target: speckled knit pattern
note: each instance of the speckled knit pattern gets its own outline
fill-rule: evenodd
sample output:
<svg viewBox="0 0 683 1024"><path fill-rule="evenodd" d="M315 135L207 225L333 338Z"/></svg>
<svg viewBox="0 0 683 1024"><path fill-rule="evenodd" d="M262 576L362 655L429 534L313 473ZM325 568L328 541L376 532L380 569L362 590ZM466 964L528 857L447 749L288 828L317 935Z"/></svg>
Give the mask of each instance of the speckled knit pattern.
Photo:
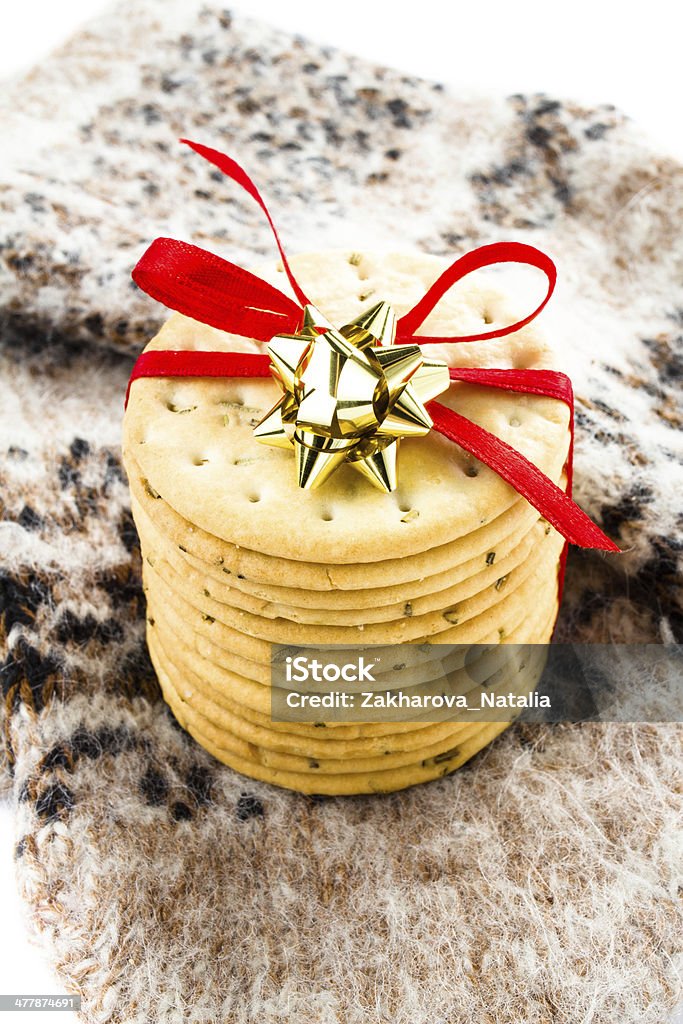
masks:
<svg viewBox="0 0 683 1024"><path fill-rule="evenodd" d="M561 268L561 288L545 323L560 347L577 389L576 496L627 552L619 559L572 553L561 636L601 641L682 639L679 382L683 323L683 168L650 152L631 125L612 108L588 109L541 95L494 100L461 95L306 43L192 0L142 0L94 24L40 69L2 90L3 154L0 227L2 584L5 789L16 803L18 884L66 986L83 994L87 1022L228 1022L232 1024L441 1024L458 1021L539 1024L663 1024L680 994L682 732L675 726L515 727L454 777L391 797L315 800L251 782L218 765L178 729L160 699L145 650L138 549L119 457L121 402L132 358L165 314L129 283L130 267L157 233L182 237L253 265L272 252L256 208L174 141L185 134L233 152L258 178L293 250L324 246L411 247L452 255L483 241L514 237L548 248Z"/></svg>

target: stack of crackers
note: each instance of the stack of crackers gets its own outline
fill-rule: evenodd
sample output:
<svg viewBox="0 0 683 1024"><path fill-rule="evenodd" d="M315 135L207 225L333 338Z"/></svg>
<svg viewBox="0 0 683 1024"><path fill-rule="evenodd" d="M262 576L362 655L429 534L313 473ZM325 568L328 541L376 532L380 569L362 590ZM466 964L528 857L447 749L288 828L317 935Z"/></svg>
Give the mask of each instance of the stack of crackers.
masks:
<svg viewBox="0 0 683 1024"><path fill-rule="evenodd" d="M391 791L452 772L504 729L508 722L275 722L271 714L271 657L273 644L375 646L454 644L545 644L551 637L557 612L559 561L564 541L512 487L454 443L436 433L400 442L397 491L385 495L345 466L316 490L298 488L292 453L257 443L252 430L280 396L275 382L267 379L149 378L134 382L124 423L124 458L142 553L149 651L165 697L180 723L218 759L249 776L308 793L341 794ZM321 253L292 261L311 300L334 323L347 323L375 301L388 300L399 315L412 306L444 267L440 260L429 256ZM502 438L562 487L569 440L569 409L558 400L456 383L438 400ZM504 294L463 282L444 298L423 328L425 335L469 334L516 320ZM531 325L515 334L495 341L425 347L425 353L455 366L553 367L553 354ZM263 352L263 346L174 314L147 348ZM281 273L259 273L281 286Z"/></svg>

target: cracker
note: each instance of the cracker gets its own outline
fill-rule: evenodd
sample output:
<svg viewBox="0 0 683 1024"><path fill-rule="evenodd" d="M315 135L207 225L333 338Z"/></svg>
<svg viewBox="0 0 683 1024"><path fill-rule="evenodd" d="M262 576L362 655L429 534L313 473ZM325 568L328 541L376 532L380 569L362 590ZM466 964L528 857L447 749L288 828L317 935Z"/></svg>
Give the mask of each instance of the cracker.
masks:
<svg viewBox="0 0 683 1024"><path fill-rule="evenodd" d="M226 675L228 690L238 702L244 685L248 687L254 682L259 693L266 688L270 694L271 678L271 661L261 666L263 671L258 675L251 670L252 663L246 659L236 660L232 651L220 646L201 635L187 631L187 616L169 601L155 601L154 595L148 594L148 629L160 632L167 638L165 644L173 650L175 658L177 652L190 651L190 666L199 659L204 659ZM383 657L389 667L394 665L395 659L400 657L400 664L379 671L376 676L376 689L389 689L400 673L406 674L410 670L423 672L426 678L434 678L440 673L442 660L441 651L428 644L405 644L400 647L367 646L357 649L371 657ZM464 654L457 665L455 653L452 659L454 669L464 663ZM336 660L333 649L328 649L331 662ZM290 647L288 651L307 650L303 648ZM247 665L247 671L239 671ZM467 648L454 648L463 651Z"/></svg>
<svg viewBox="0 0 683 1024"><path fill-rule="evenodd" d="M469 598L421 615L405 616L397 620L354 625L327 625L293 622L284 618L268 619L219 603L206 593L198 593L187 587L186 582L161 556L154 558L146 556L144 564L147 579L157 579L168 590L169 600L180 598L195 609L204 622L213 622L218 628L225 627L271 643L309 645L332 644L394 644L436 636L494 607L500 600L502 594L512 595L522 583L539 568L547 574L557 573L559 555L564 541L554 530L547 534L544 529L535 527L535 545L520 564Z"/></svg>
<svg viewBox="0 0 683 1024"><path fill-rule="evenodd" d="M254 680L236 673L228 652L200 637L184 638L181 634L183 623L174 610L155 606L153 619L148 625L148 637L158 635L165 650L172 651L172 659L199 675L209 696L230 711L273 729L298 732L301 728L306 735L323 726L319 723L312 727L306 724L273 722L270 716L270 678L265 678L254 686ZM389 654L402 660L396 671L377 671L374 683L368 683L366 689L385 690L394 688L419 670L421 680L426 682L442 677L444 670L454 674L467 663L471 666L471 647L455 646L445 657L440 647L410 644L391 650ZM547 642L552 634L557 608L556 602L550 606L545 618L540 618L536 610L522 619L503 643L518 644ZM324 728L340 730L339 734L353 738L365 733L363 726L330 721ZM369 723L366 728L371 732L389 733L392 729L382 723ZM387 649L379 647L366 648L370 658ZM499 644L499 637L483 637L481 643ZM539 600L545 604L546 593L539 592ZM406 726L397 720L397 730ZM411 667L415 670L408 677L407 670ZM552 593L550 584L546 594Z"/></svg>
<svg viewBox="0 0 683 1024"><path fill-rule="evenodd" d="M216 621L210 622L181 598L170 593L161 581L150 577L145 586L148 592L149 608L148 623L160 616L188 646L199 651L215 664L224 664L227 657L236 652L246 659L257 660L270 667L271 645L264 641L247 636ZM545 621L547 610L554 606L557 593L557 573L549 573L540 566L517 590L483 613L438 635L432 642L447 644L497 643L510 636L520 623L530 614L535 614L540 622ZM227 686L233 699L267 714L270 709L269 695L266 686L247 677L228 672ZM401 650L402 661L411 649L415 645L407 644Z"/></svg>
<svg viewBox="0 0 683 1024"><path fill-rule="evenodd" d="M280 396L275 381L263 379L151 378L134 382L124 424L124 450L126 461L133 457L152 488L186 520L220 539L277 557L310 561L312 553L322 562L353 563L413 555L465 535L510 507L519 498L513 488L487 467L477 462L434 430L425 438L403 440L400 448L400 488L393 494L380 493L350 468L344 466L321 488L311 492L297 487L291 452L259 445L252 428ZM558 476L568 448L569 409L558 400L455 383L441 401L511 444L544 472ZM176 348L254 349L254 344L196 324L176 313L147 348ZM342 297L338 263L320 255L310 281L314 299L324 311ZM511 364L513 347L507 337L495 343L499 367ZM452 310L445 332L458 334L466 318ZM531 365L531 352L516 344L516 365ZM392 270L392 256L377 260L378 278ZM359 312L357 294L348 294L349 318ZM399 313L406 309L407 294L391 296ZM416 283L421 258L414 255ZM534 352L539 350L538 335L526 333L534 339Z"/></svg>
<svg viewBox="0 0 683 1024"><path fill-rule="evenodd" d="M356 774L400 768L414 764L417 756L423 764L431 762L438 763L459 743L473 734L481 722L452 723L441 738L433 740L422 747L405 750L394 747L376 754L366 751L357 751L343 758L337 749L318 755L301 754L273 747L271 736L263 729L258 736L262 742L247 739L231 727L234 723L226 724L225 715L209 701L196 700L184 701L174 680L173 667L158 649L154 653L155 664L166 700L181 708L185 725L194 725L217 746L250 761L273 769L324 775ZM537 648L528 654L522 670L511 684L509 677L489 689L491 693L526 693L537 685L545 660L545 650ZM223 720L219 726L214 719L216 712ZM476 687L472 699L476 700Z"/></svg>
<svg viewBox="0 0 683 1024"><path fill-rule="evenodd" d="M132 495L161 533L169 538L179 549L215 566L225 575L230 575L234 584L259 583L316 591L354 590L395 585L417 580L448 570L480 553L493 552L500 538L508 536L511 531L538 518L538 512L523 499L519 499L507 511L468 535L408 558L386 558L379 561L347 565L298 561L273 557L232 545L213 537L178 515L141 475L133 461L129 459L126 465Z"/></svg>
<svg viewBox="0 0 683 1024"><path fill-rule="evenodd" d="M387 793L442 777L454 771L506 729L510 723L487 723L450 751L450 756L438 762L424 765L420 761L411 766L370 773L363 772L324 776L273 769L241 757L216 746L196 725L184 725L182 708L169 691L167 699L172 711L194 739L218 760L246 776L306 794L327 795L350 795L366 793Z"/></svg>
<svg viewBox="0 0 683 1024"><path fill-rule="evenodd" d="M471 562L453 573L454 578L446 588L416 598L404 587L396 603L383 605L378 594L374 604L362 590L352 592L359 600L359 605L351 608L329 608L299 607L262 600L238 590L227 583L210 579L191 565L178 549L155 531L144 514L136 511L136 523L141 540L143 557L163 575L161 563L166 563L184 583L183 591L194 594L193 604L205 596L234 610L269 619L285 619L298 623L332 625L355 625L397 620L407 617L418 617L427 612L450 607L482 591L508 575L524 561L549 527L539 522L523 536L511 538L511 542L499 546L497 556L474 566ZM476 570L468 572L467 567Z"/></svg>
<svg viewBox="0 0 683 1024"><path fill-rule="evenodd" d="M235 598L225 603L239 604L238 595L267 604L304 609L350 609L374 608L401 601L409 601L443 590L465 580L484 569L500 563L527 534L533 525L540 518L538 512L526 503L527 513L512 525L509 534L492 535L480 553L441 572L408 580L396 585L374 586L364 589L323 591L306 589L302 587L288 587L250 581L226 568L197 558L183 549L159 529L135 498L131 497L131 505L138 530L144 530L165 542L165 554L179 571L181 563L186 563L190 568L204 577L209 587L212 582L228 589L220 593L231 593Z"/></svg>
<svg viewBox="0 0 683 1024"><path fill-rule="evenodd" d="M159 657L180 699L194 707L214 724L261 746L314 758L326 757L341 758L380 753L386 756L399 750L424 749L448 735L454 722L421 723L414 720L370 723L348 723L332 722L324 726L292 722L276 722L227 698L215 681L218 674L213 666L174 640L172 657L168 656L161 630L149 630L148 640L153 662ZM554 615L549 616L542 629L524 624L509 642L522 645L536 645L546 643L552 631ZM478 687L471 675L465 679L464 675L456 691L469 694ZM453 676L449 680L449 692L456 692ZM520 651L510 651L511 657L517 657ZM507 645L501 645L502 652Z"/></svg>
<svg viewBox="0 0 683 1024"><path fill-rule="evenodd" d="M197 650L229 672L246 680L270 686L271 681L270 655L266 661L256 661L235 651L235 645L240 646L241 634L235 634L233 646L229 649L219 647L203 636L193 636L192 640ZM186 624L174 611L173 607L166 601L154 603L145 585L148 605L147 614L148 625L152 628L156 626L159 619L163 620L175 614L173 631L180 636L186 628ZM401 648L401 660L407 667L419 657L420 663L424 663L425 657L424 647L429 651L429 645L409 644ZM500 636L491 638L496 642L500 642ZM412 652L417 652L413 659Z"/></svg>

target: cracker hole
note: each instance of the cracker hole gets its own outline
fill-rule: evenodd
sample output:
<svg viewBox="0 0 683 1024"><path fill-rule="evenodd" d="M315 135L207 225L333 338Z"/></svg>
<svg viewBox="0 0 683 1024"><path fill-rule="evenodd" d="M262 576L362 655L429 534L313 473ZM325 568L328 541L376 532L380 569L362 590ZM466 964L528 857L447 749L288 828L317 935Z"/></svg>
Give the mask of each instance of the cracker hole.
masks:
<svg viewBox="0 0 683 1024"><path fill-rule="evenodd" d="M519 427L521 424L521 419L517 416L513 415L508 422L511 427Z"/></svg>
<svg viewBox="0 0 683 1024"><path fill-rule="evenodd" d="M474 465L468 465L465 469L465 474L467 477L474 478L478 476L479 472L478 467Z"/></svg>
<svg viewBox="0 0 683 1024"><path fill-rule="evenodd" d="M260 494L254 493L249 493L248 498L249 502L254 503L260 502L261 498Z"/></svg>
<svg viewBox="0 0 683 1024"><path fill-rule="evenodd" d="M369 275L363 270L362 266L363 256L359 253L352 253L348 261L350 265L356 267L358 280L362 281L367 279Z"/></svg>
<svg viewBox="0 0 683 1024"><path fill-rule="evenodd" d="M411 511L412 505L404 501L398 505L400 512L405 513Z"/></svg>
<svg viewBox="0 0 683 1024"><path fill-rule="evenodd" d="M196 455L193 459L193 464L196 466L202 466L208 463L209 461L208 457Z"/></svg>
<svg viewBox="0 0 683 1024"><path fill-rule="evenodd" d="M165 404L168 411L178 414L187 414L197 409L197 405L185 405L179 404L173 401L167 401Z"/></svg>
<svg viewBox="0 0 683 1024"><path fill-rule="evenodd" d="M333 514L329 511L324 511L321 515L322 521L327 522L331 522L334 518Z"/></svg>
<svg viewBox="0 0 683 1024"><path fill-rule="evenodd" d="M364 302L374 294L375 289L369 289L368 291L360 293L358 296L359 301Z"/></svg>
<svg viewBox="0 0 683 1024"><path fill-rule="evenodd" d="M482 311L482 317L484 324L489 325L493 323L494 319L488 311Z"/></svg>
<svg viewBox="0 0 683 1024"><path fill-rule="evenodd" d="M419 516L419 511L414 508L409 508L401 517L400 521L403 523L409 523L415 521Z"/></svg>

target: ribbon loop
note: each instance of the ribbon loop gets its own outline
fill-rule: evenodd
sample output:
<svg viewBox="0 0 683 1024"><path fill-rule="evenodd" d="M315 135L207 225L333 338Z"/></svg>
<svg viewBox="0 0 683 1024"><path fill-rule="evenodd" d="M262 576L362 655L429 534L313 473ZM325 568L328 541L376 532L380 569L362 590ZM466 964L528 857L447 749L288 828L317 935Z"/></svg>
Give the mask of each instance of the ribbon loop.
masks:
<svg viewBox="0 0 683 1024"><path fill-rule="evenodd" d="M292 299L255 275L201 248L169 238L159 238L152 243L137 264L132 275L134 281L142 290L167 306L195 319L227 332L267 342L274 334L296 330L301 321L302 311Z"/></svg>
<svg viewBox="0 0 683 1024"><path fill-rule="evenodd" d="M404 343L411 341L426 344L457 342L468 342L498 338L514 333L535 319L545 307L554 292L557 276L555 264L545 253L531 245L514 241L488 244L466 253L451 264L430 287L425 295L409 312L398 320L397 341ZM526 317L506 327L464 336L417 336L416 332L447 291L460 280L477 270L505 263L519 263L539 269L545 274L548 284L546 295L540 304Z"/></svg>

